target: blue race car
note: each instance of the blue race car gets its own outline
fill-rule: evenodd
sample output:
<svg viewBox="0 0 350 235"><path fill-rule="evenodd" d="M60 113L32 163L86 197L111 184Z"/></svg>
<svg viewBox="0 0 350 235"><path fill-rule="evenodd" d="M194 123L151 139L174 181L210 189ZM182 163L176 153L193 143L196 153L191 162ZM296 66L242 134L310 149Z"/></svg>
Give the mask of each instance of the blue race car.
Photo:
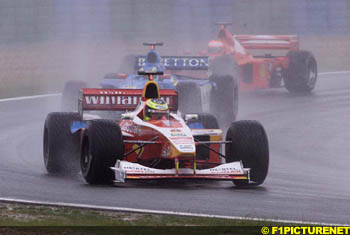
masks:
<svg viewBox="0 0 350 235"><path fill-rule="evenodd" d="M129 63L133 64L134 71L130 74L111 73L106 75L99 84L101 88L112 89L119 89L123 88L136 89L142 89L148 80L147 76L137 74L137 71L144 69L149 70L161 70L165 71L165 75L154 75L153 79L158 83L160 89L173 89L177 90L178 94L179 111L184 114L187 113L211 113L216 116L220 123L229 124L236 119L238 108L238 84L237 79L230 75L212 76L220 79L208 79L209 61L208 56L160 56L154 47L163 45L163 43L144 43L143 45L152 47L145 56L133 56L133 58L127 57ZM71 108L65 108L70 101L76 102L77 99L73 99L71 94L73 90L79 90L87 85L74 81L67 82L65 88L68 92L63 92L62 101L63 110L71 110ZM77 96L76 91L73 96Z"/></svg>

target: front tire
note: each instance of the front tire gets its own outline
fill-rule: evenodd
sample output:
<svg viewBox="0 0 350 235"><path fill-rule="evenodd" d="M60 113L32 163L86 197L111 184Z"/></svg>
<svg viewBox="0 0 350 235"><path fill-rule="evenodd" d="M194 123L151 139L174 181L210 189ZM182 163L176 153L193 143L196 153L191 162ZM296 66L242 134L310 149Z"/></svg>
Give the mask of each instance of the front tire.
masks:
<svg viewBox="0 0 350 235"><path fill-rule="evenodd" d="M234 184L238 186L255 185L259 185L263 183L266 177L268 172L269 162L269 149L267 136L265 131L263 127L259 122L255 121L247 120L242 121L238 121L233 123L227 132L226 139L228 141L232 141L232 143L226 144L225 148L226 162L242 161L244 168L250 168L250 177L251 183L247 181L243 180L233 180Z"/></svg>
<svg viewBox="0 0 350 235"><path fill-rule="evenodd" d="M48 114L48 115L45 121L43 139L43 152L44 162L46 169L49 174L65 174L78 173L79 169L80 137L79 133L72 134L70 131L70 127L73 121L80 121L81 119L78 113L65 113L56 112Z"/></svg>
<svg viewBox="0 0 350 235"><path fill-rule="evenodd" d="M112 182L115 178L114 172L109 168L114 166L117 160L123 159L124 149L123 139L121 130L118 124L110 120L93 120L88 123L88 126L84 133L81 155L80 162L82 174L86 182L90 184L107 184Z"/></svg>

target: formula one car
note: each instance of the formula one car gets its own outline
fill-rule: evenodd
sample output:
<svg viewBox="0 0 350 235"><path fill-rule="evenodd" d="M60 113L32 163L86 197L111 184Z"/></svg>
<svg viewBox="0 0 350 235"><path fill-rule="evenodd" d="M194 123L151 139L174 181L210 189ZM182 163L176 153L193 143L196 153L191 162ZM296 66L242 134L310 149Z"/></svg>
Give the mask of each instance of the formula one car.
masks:
<svg viewBox="0 0 350 235"><path fill-rule="evenodd" d="M153 63L146 63L137 74L147 76L148 80L142 89L97 89L85 88L81 90L78 113L57 112L48 114L44 128L44 160L47 171L53 173L76 172L80 168L85 181L90 184L101 184L113 182L124 182L128 180L193 179L216 180L230 180L239 186L262 184L267 176L269 161L269 150L267 137L263 126L255 121L238 121L233 123L227 132L226 139L222 141L222 133L214 116L209 114L186 114L184 120L178 111L178 95L175 89L159 89L159 85L153 80L154 76L162 76L165 70L158 60ZM95 110L118 111L125 111L119 121L100 119L95 114L87 113ZM221 151L221 145L225 145L225 155Z"/></svg>
<svg viewBox="0 0 350 235"><path fill-rule="evenodd" d="M113 73L107 74L100 83L101 88L110 89L143 89L144 84L148 80L147 76L138 74L137 71L148 63L161 63L166 73L162 75L158 75L153 78L158 84L161 89L175 89L179 94L178 106L181 113L195 112L199 113L204 112L215 114L221 114L216 117L222 123L230 123L236 119L238 108L238 80L234 79L239 76L233 76L232 73L234 64L227 65L225 70L225 65L216 75L221 78L215 81L207 78L208 66L208 56L166 56L160 57L159 53L155 50L155 46L160 46L164 43L143 44L147 46L152 46L151 50L144 56L127 56L122 64L129 68L128 64L133 64L134 71L129 74ZM74 103L78 96L79 90L88 86L84 81L70 81L65 84L62 96L62 104L63 110L69 111L76 110L76 103ZM230 71L231 76L227 76L224 71Z"/></svg>
<svg viewBox="0 0 350 235"><path fill-rule="evenodd" d="M309 92L314 89L317 78L317 65L316 60L311 52L299 50L299 41L297 35L231 35L225 26L231 23L219 23L220 27L217 39L209 42L208 47L208 55L210 59L209 70L213 77L222 68L222 64L230 58L234 59L239 68L240 80L240 89L247 90L282 87L282 81L289 92Z"/></svg>

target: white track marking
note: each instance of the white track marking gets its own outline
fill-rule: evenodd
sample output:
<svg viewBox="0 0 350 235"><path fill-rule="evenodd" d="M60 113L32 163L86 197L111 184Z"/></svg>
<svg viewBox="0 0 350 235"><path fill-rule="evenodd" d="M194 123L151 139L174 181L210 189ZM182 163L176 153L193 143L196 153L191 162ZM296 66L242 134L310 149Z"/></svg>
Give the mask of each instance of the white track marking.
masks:
<svg viewBox="0 0 350 235"><path fill-rule="evenodd" d="M335 71L333 72L325 72L319 73L317 74L321 76L324 75L339 74L350 74L350 71Z"/></svg>
<svg viewBox="0 0 350 235"><path fill-rule="evenodd" d="M8 98L0 99L0 102L7 102L12 101L27 100L32 99L45 98L49 97L58 96L62 94L60 93L55 93L53 94L46 94L40 95L28 96L18 97ZM350 74L350 71L335 71L333 72L326 72L318 73L319 76L335 74Z"/></svg>
<svg viewBox="0 0 350 235"><path fill-rule="evenodd" d="M70 203L58 202L53 202L30 200L17 199L5 198L0 198L0 202L7 203L17 203L34 205L45 206L54 206L67 207L81 209L88 209L108 211L123 212L139 213L152 214L171 215L178 216L187 216L209 218L217 218L222 219L241 220L253 221L270 222L282 223L297 224L314 225L327 226L350 226L345 224L339 224L311 222L304 221L284 220L263 218L247 217L233 216L229 216L209 214L195 213L183 212L169 211L157 210L141 209L121 207L114 207L102 206L83 204Z"/></svg>
<svg viewBox="0 0 350 235"><path fill-rule="evenodd" d="M1 102L18 101L23 100L36 99L41 98L45 98L49 97L58 96L62 94L60 93L55 93L53 94L47 94L31 96L26 96L18 97L8 98L0 99L0 103Z"/></svg>

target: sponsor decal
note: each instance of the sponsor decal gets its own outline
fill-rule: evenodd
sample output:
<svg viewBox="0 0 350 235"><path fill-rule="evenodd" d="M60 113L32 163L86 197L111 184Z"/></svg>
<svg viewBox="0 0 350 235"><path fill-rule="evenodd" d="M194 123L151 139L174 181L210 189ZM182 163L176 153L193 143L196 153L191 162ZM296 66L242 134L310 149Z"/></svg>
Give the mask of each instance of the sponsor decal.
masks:
<svg viewBox="0 0 350 235"><path fill-rule="evenodd" d="M176 144L193 144L193 141L192 137L170 137L170 140L174 142Z"/></svg>
<svg viewBox="0 0 350 235"><path fill-rule="evenodd" d="M209 169L211 173L226 174L241 174L241 171L236 169L237 168L227 167L225 168L213 168Z"/></svg>
<svg viewBox="0 0 350 235"><path fill-rule="evenodd" d="M171 133L169 134L173 137L185 137L187 136L184 132L183 133L181 129L171 129L170 131Z"/></svg>
<svg viewBox="0 0 350 235"><path fill-rule="evenodd" d="M162 56L161 61L161 62L164 66L166 69L175 70L207 70L208 68L208 57L204 56ZM136 65L136 69L140 69L144 66L146 61L146 57L144 56L138 56L137 58Z"/></svg>
<svg viewBox="0 0 350 235"><path fill-rule="evenodd" d="M164 110L164 106L160 105L155 105L156 109Z"/></svg>
<svg viewBox="0 0 350 235"><path fill-rule="evenodd" d="M138 126L126 124L126 125L121 126L121 130L128 133L140 136L142 135L142 131L140 126Z"/></svg>
<svg viewBox="0 0 350 235"><path fill-rule="evenodd" d="M174 137L181 137L181 136L185 137L188 136L184 133L171 133L171 136Z"/></svg>
<svg viewBox="0 0 350 235"><path fill-rule="evenodd" d="M180 150L185 150L194 151L194 146L190 144L182 144L180 145L179 146Z"/></svg>
<svg viewBox="0 0 350 235"><path fill-rule="evenodd" d="M91 95L86 95L85 98L85 103L88 105L136 105L140 102L141 98L140 96L113 96L97 95L99 96Z"/></svg>
<svg viewBox="0 0 350 235"><path fill-rule="evenodd" d="M170 138L173 140L192 140L192 137L172 137L174 138Z"/></svg>
<svg viewBox="0 0 350 235"><path fill-rule="evenodd" d="M141 100L141 96L139 96L121 95L117 96L109 94L107 95L86 95L84 96L84 100L86 105L130 105L134 106L139 104ZM174 102L172 98L172 96L162 96L169 105L172 105Z"/></svg>
<svg viewBox="0 0 350 235"><path fill-rule="evenodd" d="M140 167L132 166L126 166L122 168L127 172L125 173L142 173L140 174L147 173L153 173L153 171L149 168Z"/></svg>

